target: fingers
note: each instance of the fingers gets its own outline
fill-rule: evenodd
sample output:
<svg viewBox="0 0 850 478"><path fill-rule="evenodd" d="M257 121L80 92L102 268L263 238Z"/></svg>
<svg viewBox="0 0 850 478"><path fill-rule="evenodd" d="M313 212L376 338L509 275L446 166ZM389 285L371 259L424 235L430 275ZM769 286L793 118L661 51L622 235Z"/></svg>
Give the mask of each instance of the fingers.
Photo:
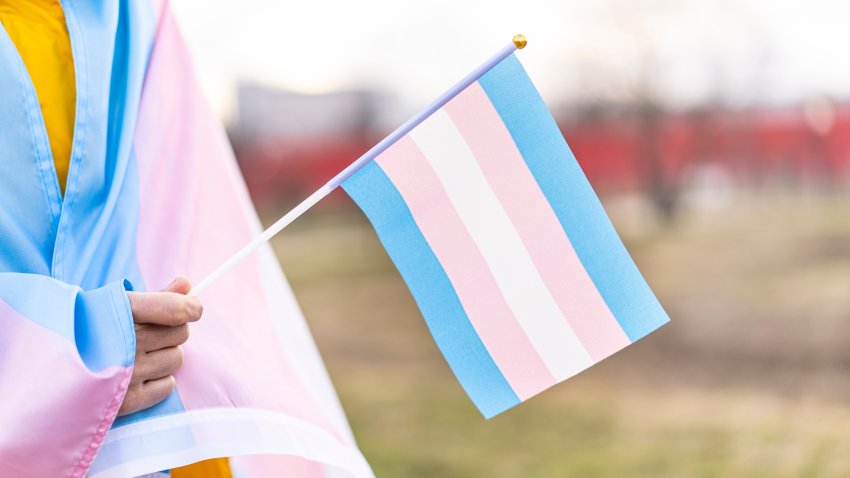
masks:
<svg viewBox="0 0 850 478"><path fill-rule="evenodd" d="M168 326L152 324L136 324L136 346L137 354L151 352L171 347L175 347L183 344L188 340L190 333L188 324L184 324L176 326Z"/></svg>
<svg viewBox="0 0 850 478"><path fill-rule="evenodd" d="M162 292L170 292L184 295L188 294L191 290L191 283L187 277L181 275L175 278Z"/></svg>
<svg viewBox="0 0 850 478"><path fill-rule="evenodd" d="M173 374L182 366L184 359L183 349L179 347L171 347L147 353L137 358L131 382L138 383L142 383L163 378Z"/></svg>
<svg viewBox="0 0 850 478"><path fill-rule="evenodd" d="M175 387L175 380L173 374L182 366L184 358L182 347L172 347L146 353L141 353L137 357L130 383L119 411L120 416L150 407L164 400Z"/></svg>
<svg viewBox="0 0 850 478"><path fill-rule="evenodd" d="M174 389L176 385L175 378L170 375L158 379L145 382L142 387L145 392L147 403L143 404L142 408L147 408L160 402L166 398Z"/></svg>
<svg viewBox="0 0 850 478"><path fill-rule="evenodd" d="M153 406L168 397L175 386L174 373L182 366L184 358L183 349L179 346L187 341L189 336L188 323L199 320L204 309L197 297L187 297L192 285L186 277L179 276L161 292L143 293L127 292L135 323L136 337L136 359L129 387L119 410L119 415L124 415Z"/></svg>
<svg viewBox="0 0 850 478"><path fill-rule="evenodd" d="M175 386L175 378L170 375L159 379L153 380L138 384L131 384L119 409L118 415L124 415L153 406L162 401L172 392Z"/></svg>
<svg viewBox="0 0 850 478"><path fill-rule="evenodd" d="M171 292L151 292L145 293L127 292L135 323L142 323L175 326L199 320L203 311L203 307L197 297L191 297Z"/></svg>

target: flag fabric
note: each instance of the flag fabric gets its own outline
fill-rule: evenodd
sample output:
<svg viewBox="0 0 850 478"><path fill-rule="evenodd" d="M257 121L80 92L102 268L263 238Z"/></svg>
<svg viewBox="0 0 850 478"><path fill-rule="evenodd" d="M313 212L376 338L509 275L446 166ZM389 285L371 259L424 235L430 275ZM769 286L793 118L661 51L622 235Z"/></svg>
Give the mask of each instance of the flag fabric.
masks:
<svg viewBox="0 0 850 478"><path fill-rule="evenodd" d="M366 214L413 295L441 352L469 396L485 417L495 415L576 374L649 334L669 320L626 250L543 101L515 55L511 54L344 182L342 186Z"/></svg>
<svg viewBox="0 0 850 478"><path fill-rule="evenodd" d="M167 5L161 1L122 1L110 2L62 2L75 58L77 97L73 151L64 199L56 180L37 101L14 45L0 26L0 324L0 475L22 477L127 477L159 472L209 458L229 456L233 475L248 478L288 476L325 477L370 477L374 475L357 447L313 340L272 249L266 245L201 295L205 316L192 326L183 368L176 374L176 389L167 400L149 409L115 419L132 372L135 349L132 314L125 291L160 290L179 274L200 278L259 232L260 225L222 127L202 100L185 47Z"/></svg>

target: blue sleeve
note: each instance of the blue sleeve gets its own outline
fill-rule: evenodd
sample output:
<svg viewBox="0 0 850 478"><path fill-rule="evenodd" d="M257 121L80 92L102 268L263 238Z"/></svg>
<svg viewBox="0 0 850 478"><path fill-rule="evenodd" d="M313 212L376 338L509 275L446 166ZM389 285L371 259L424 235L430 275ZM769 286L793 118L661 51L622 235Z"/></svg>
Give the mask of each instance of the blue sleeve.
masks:
<svg viewBox="0 0 850 478"><path fill-rule="evenodd" d="M131 309L126 292L132 288L127 281L117 281L96 289L86 291L46 276L20 273L0 273L0 391L0 424L0 468L14 476L84 476L115 417L128 387L135 354L135 336Z"/></svg>

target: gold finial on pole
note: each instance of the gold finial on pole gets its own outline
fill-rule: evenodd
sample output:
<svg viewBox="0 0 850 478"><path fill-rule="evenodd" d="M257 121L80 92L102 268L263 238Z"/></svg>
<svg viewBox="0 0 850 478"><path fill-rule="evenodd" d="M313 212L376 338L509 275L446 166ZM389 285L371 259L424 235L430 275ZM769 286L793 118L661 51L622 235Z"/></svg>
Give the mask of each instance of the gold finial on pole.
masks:
<svg viewBox="0 0 850 478"><path fill-rule="evenodd" d="M514 36L512 40L517 49L523 49L527 44L527 40L525 36L521 34L518 34Z"/></svg>

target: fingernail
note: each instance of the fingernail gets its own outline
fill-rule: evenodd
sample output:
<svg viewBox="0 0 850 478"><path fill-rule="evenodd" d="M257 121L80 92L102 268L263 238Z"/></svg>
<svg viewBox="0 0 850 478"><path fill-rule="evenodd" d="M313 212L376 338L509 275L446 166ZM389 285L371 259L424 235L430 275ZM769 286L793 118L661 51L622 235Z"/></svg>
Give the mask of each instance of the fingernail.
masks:
<svg viewBox="0 0 850 478"><path fill-rule="evenodd" d="M192 301L192 302L195 308L195 319L198 320L201 318L203 311L203 306L199 299L193 296Z"/></svg>

